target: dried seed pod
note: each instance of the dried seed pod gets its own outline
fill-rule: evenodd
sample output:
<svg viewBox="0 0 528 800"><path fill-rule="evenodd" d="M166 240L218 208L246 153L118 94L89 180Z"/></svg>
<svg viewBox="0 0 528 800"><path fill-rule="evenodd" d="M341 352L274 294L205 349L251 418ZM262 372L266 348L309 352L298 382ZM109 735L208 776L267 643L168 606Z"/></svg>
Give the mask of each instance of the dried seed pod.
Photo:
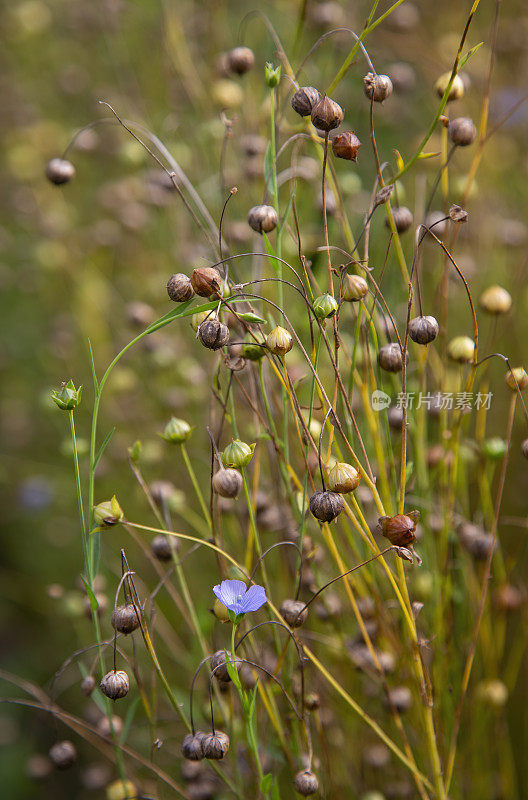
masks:
<svg viewBox="0 0 528 800"><path fill-rule="evenodd" d="M354 491L359 485L361 478L359 471L353 466L347 463L341 462L336 462L329 473L328 480L329 486L332 492L347 493Z"/></svg>
<svg viewBox="0 0 528 800"><path fill-rule="evenodd" d="M172 558L172 552L171 542L167 536L163 534L158 534L152 539L150 547L153 554L159 561L170 561Z"/></svg>
<svg viewBox="0 0 528 800"><path fill-rule="evenodd" d="M126 672L122 670L116 671L112 670L103 677L100 683L100 689L109 699L116 700L125 697L128 693L130 684L128 676Z"/></svg>
<svg viewBox="0 0 528 800"><path fill-rule="evenodd" d="M176 494L176 488L172 482L163 480L156 480L151 483L149 489L153 500L158 506L162 507L169 502L172 497Z"/></svg>
<svg viewBox="0 0 528 800"><path fill-rule="evenodd" d="M487 533L480 527L474 523L464 522L458 526L457 531L460 543L465 550L477 561L487 560L491 550L495 549L496 543L493 536Z"/></svg>
<svg viewBox="0 0 528 800"><path fill-rule="evenodd" d="M361 142L355 133L351 131L347 131L336 135L332 141L332 151L336 157L357 162L357 155Z"/></svg>
<svg viewBox="0 0 528 800"><path fill-rule="evenodd" d="M81 682L81 691L83 695L88 696L92 693L95 687L96 683L94 677L91 675L86 675Z"/></svg>
<svg viewBox="0 0 528 800"><path fill-rule="evenodd" d="M293 337L287 330L277 325L268 335L266 339L266 344L269 350L274 354L278 356L283 356L291 350L293 346Z"/></svg>
<svg viewBox="0 0 528 800"><path fill-rule="evenodd" d="M276 210L272 206L264 204L252 207L248 213L248 223L251 228L258 233L268 233L274 230L278 223L278 216Z"/></svg>
<svg viewBox="0 0 528 800"><path fill-rule="evenodd" d="M43 781L49 778L53 770L53 766L49 758L41 754L37 753L29 757L25 766L26 775L34 781Z"/></svg>
<svg viewBox="0 0 528 800"><path fill-rule="evenodd" d="M242 489L243 481L242 476L238 470L230 468L226 469L222 468L215 473L212 479L212 484L214 491L222 497L229 498L236 498Z"/></svg>
<svg viewBox="0 0 528 800"><path fill-rule="evenodd" d="M438 210L434 210L427 214L424 220L424 226L428 229L427 234L434 234L435 237L441 238L447 233L447 222L445 212Z"/></svg>
<svg viewBox="0 0 528 800"><path fill-rule="evenodd" d="M370 99L376 102L383 102L393 92L393 85L389 75L380 75L369 72L363 79L365 95Z"/></svg>
<svg viewBox="0 0 528 800"><path fill-rule="evenodd" d="M457 73L451 86L447 100L449 102L460 99L462 98L465 92L465 87L462 78ZM443 97L451 79L451 72L445 72L437 80L435 84L435 89L439 97Z"/></svg>
<svg viewBox="0 0 528 800"><path fill-rule="evenodd" d="M381 368L386 371L395 373L402 370L403 364L402 351L399 344L395 343L388 343L380 348L378 352L378 362ZM406 363L408 363L409 357L408 351L405 352L406 359Z"/></svg>
<svg viewBox="0 0 528 800"><path fill-rule="evenodd" d="M229 71L238 75L243 75L253 68L255 61L253 51L247 47L241 46L233 49L228 52L226 61Z"/></svg>
<svg viewBox="0 0 528 800"><path fill-rule="evenodd" d="M182 273L176 273L170 277L167 283L167 292L171 301L178 302L182 302L190 300L193 296L195 292L191 281L188 276Z"/></svg>
<svg viewBox="0 0 528 800"><path fill-rule="evenodd" d="M475 348L475 344L474 340L467 336L459 336L454 338L448 343L447 352L449 358L458 363L468 363L473 361Z"/></svg>
<svg viewBox="0 0 528 800"><path fill-rule="evenodd" d="M438 336L439 330L439 325L435 317L429 315L427 316L419 316L410 320L409 325L409 336L416 344L426 345L433 341Z"/></svg>
<svg viewBox="0 0 528 800"><path fill-rule="evenodd" d="M258 135L250 134L243 137L240 142L244 154L248 157L252 157L265 154L267 147L267 142L265 138Z"/></svg>
<svg viewBox="0 0 528 800"><path fill-rule="evenodd" d="M399 514L392 517L385 516L378 519L378 525L381 530L382 535L386 537L392 545L406 547L416 541L416 524L420 516L418 511L413 511L406 514Z"/></svg>
<svg viewBox="0 0 528 800"><path fill-rule="evenodd" d="M119 632L125 634L130 634L138 628L140 623L141 611L135 603L127 603L116 608L113 612L111 618L111 625Z"/></svg>
<svg viewBox="0 0 528 800"><path fill-rule="evenodd" d="M62 770L67 769L73 765L77 759L77 752L75 747L71 741L67 740L63 740L54 744L49 751L49 758L57 769Z"/></svg>
<svg viewBox="0 0 528 800"><path fill-rule="evenodd" d="M312 107L311 117L311 121L315 128L326 133L338 127L342 122L344 114L343 110L339 104L325 95Z"/></svg>
<svg viewBox="0 0 528 800"><path fill-rule="evenodd" d="M509 694L507 686L501 681L497 679L493 680L482 681L477 687L477 693L481 700L493 708L503 708L507 702Z"/></svg>
<svg viewBox="0 0 528 800"><path fill-rule="evenodd" d="M506 583L499 588L495 595L495 602L500 611L507 613L519 610L526 603L526 592L510 584Z"/></svg>
<svg viewBox="0 0 528 800"><path fill-rule="evenodd" d="M199 761L203 759L202 742L205 735L203 732L198 731L195 733L190 733L185 736L182 743L181 751L184 758L190 761Z"/></svg>
<svg viewBox="0 0 528 800"><path fill-rule="evenodd" d="M304 705L307 710L311 711L315 711L319 709L321 704L319 694L316 692L310 692L305 696L305 700Z"/></svg>
<svg viewBox="0 0 528 800"><path fill-rule="evenodd" d="M288 625L293 628L300 627L305 622L308 615L308 608L305 608L305 604L301 601L290 599L286 599L280 605L279 612Z"/></svg>
<svg viewBox="0 0 528 800"><path fill-rule="evenodd" d="M403 409L396 406L391 406L387 412L387 418L389 426L391 429L400 433L402 429L403 423Z"/></svg>
<svg viewBox="0 0 528 800"><path fill-rule="evenodd" d="M528 375L523 367L517 367L506 373L505 380L507 384L512 391L516 391L517 387L521 390L525 389L528 384Z"/></svg>
<svg viewBox="0 0 528 800"><path fill-rule="evenodd" d="M301 770L295 775L294 782L294 789L300 794L304 796L309 796L316 793L318 791L319 785L318 780L315 774L309 770Z"/></svg>
<svg viewBox="0 0 528 800"><path fill-rule="evenodd" d="M411 708L413 699L412 694L409 688L405 686L400 686L389 690L386 700L387 709L393 707L400 713L404 713Z"/></svg>
<svg viewBox="0 0 528 800"><path fill-rule="evenodd" d="M374 203L376 207L385 203L388 201L392 194L394 187L393 185L388 185L381 188L376 194Z"/></svg>
<svg viewBox="0 0 528 800"><path fill-rule="evenodd" d="M229 750L230 742L229 736L225 733L217 730L213 733L205 734L202 740L202 751L204 758L216 760L221 760Z"/></svg>
<svg viewBox="0 0 528 800"><path fill-rule="evenodd" d="M49 181L55 185L61 185L67 183L74 178L76 171L74 165L68 160L60 158L52 158L46 166L45 174Z"/></svg>
<svg viewBox="0 0 528 800"><path fill-rule="evenodd" d="M512 298L509 292L505 289L497 285L492 285L482 293L479 299L480 306L487 312L491 314L505 314L510 310L512 303Z"/></svg>
<svg viewBox="0 0 528 800"><path fill-rule="evenodd" d="M469 146L475 141L477 134L477 129L470 117L459 117L454 119L449 123L448 134L452 142L457 146Z"/></svg>
<svg viewBox="0 0 528 800"><path fill-rule="evenodd" d="M202 323L198 329L198 337L203 345L209 349L217 350L226 345L229 340L229 328L217 319L208 319Z"/></svg>
<svg viewBox="0 0 528 800"><path fill-rule="evenodd" d="M343 279L342 290L343 301L352 302L357 302L364 298L368 293L368 285L366 280L362 276L346 273Z"/></svg>
<svg viewBox="0 0 528 800"><path fill-rule="evenodd" d="M521 451L524 457L524 458L528 459L528 439L525 439L521 444Z"/></svg>
<svg viewBox="0 0 528 800"><path fill-rule="evenodd" d="M320 491L314 493L310 499L309 505L312 515L321 522L330 522L338 516L344 510L344 502L342 496L336 492L328 491Z"/></svg>
<svg viewBox="0 0 528 800"><path fill-rule="evenodd" d="M119 738L123 730L123 721L118 715L112 715L111 720L111 725L108 717L105 713L98 721L96 728L98 734L103 737L110 737L114 735Z"/></svg>
<svg viewBox="0 0 528 800"><path fill-rule="evenodd" d="M306 117L311 115L313 108L319 101L321 97L320 92L314 87L308 86L306 87L302 87L294 93L291 99L291 107L302 117Z"/></svg>
<svg viewBox="0 0 528 800"><path fill-rule="evenodd" d="M460 206L456 204L452 204L449 209L448 213L451 220L452 221L458 224L467 222L468 216L468 212Z"/></svg>
<svg viewBox="0 0 528 800"><path fill-rule="evenodd" d="M399 235L409 230L413 223L413 216L410 210L406 206L401 206L393 209L392 210L395 228ZM387 227L390 227L388 218L386 218L385 223Z"/></svg>
<svg viewBox="0 0 528 800"><path fill-rule="evenodd" d="M210 297L218 294L221 288L222 279L218 270L213 267L202 267L193 270L190 280L193 289L196 294L202 297Z"/></svg>
<svg viewBox="0 0 528 800"><path fill-rule="evenodd" d="M227 683L231 681L231 678L228 671L226 663L226 655L224 650L219 650L215 652L210 661L210 668L213 675L220 681ZM236 667L237 671L241 668L242 662L237 656L233 662L233 658L230 654L229 659L229 664Z"/></svg>

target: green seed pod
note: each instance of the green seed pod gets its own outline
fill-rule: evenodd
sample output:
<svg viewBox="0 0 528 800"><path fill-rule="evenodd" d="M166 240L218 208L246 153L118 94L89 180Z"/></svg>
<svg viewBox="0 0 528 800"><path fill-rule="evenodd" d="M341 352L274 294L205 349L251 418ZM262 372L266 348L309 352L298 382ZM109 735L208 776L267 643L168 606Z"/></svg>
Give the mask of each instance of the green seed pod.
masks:
<svg viewBox="0 0 528 800"><path fill-rule="evenodd" d="M507 703L509 694L507 686L501 681L496 679L483 681L477 686L477 694L481 700L491 707L497 709L503 708Z"/></svg>
<svg viewBox="0 0 528 800"><path fill-rule="evenodd" d="M281 66L274 67L269 61L265 65L265 79L266 85L270 88L274 88L279 85L281 74Z"/></svg>
<svg viewBox="0 0 528 800"><path fill-rule="evenodd" d="M125 697L128 693L130 685L128 676L126 672L122 670L116 671L112 670L103 677L100 684L100 689L109 699L116 700Z"/></svg>
<svg viewBox="0 0 528 800"><path fill-rule="evenodd" d="M224 450L222 454L222 461L225 466L229 468L241 469L243 467L247 466L253 457L254 450L256 445L254 443L250 445L237 439L231 442Z"/></svg>
<svg viewBox="0 0 528 800"><path fill-rule="evenodd" d="M136 800L139 796L138 791L134 783L129 780L118 779L110 783L106 788L106 800Z"/></svg>
<svg viewBox="0 0 528 800"><path fill-rule="evenodd" d="M338 303L332 295L328 294L324 294L314 299L313 308L318 319L323 320L334 316L338 309Z"/></svg>
<svg viewBox="0 0 528 800"><path fill-rule="evenodd" d="M482 444L482 451L483 455L491 460L499 460L503 458L507 451L507 444L505 440L497 436L485 440Z"/></svg>
<svg viewBox="0 0 528 800"><path fill-rule="evenodd" d="M350 464L342 462L338 462L330 469L328 480L329 486L332 492L345 493L354 491L359 485L361 477L359 471Z"/></svg>
<svg viewBox="0 0 528 800"><path fill-rule="evenodd" d="M259 361L266 355L264 336L256 334L255 338L249 338L244 341L241 348L241 353L242 357L251 361ZM256 337L257 341L254 341Z"/></svg>
<svg viewBox="0 0 528 800"><path fill-rule="evenodd" d="M475 348L475 344L474 340L467 336L459 336L452 339L448 344L447 351L449 358L458 363L468 363L473 361Z"/></svg>
<svg viewBox="0 0 528 800"><path fill-rule="evenodd" d="M205 320L216 319L216 313L213 311L203 311L197 313L192 316L191 321L191 326L195 332L199 332L198 331L201 325Z"/></svg>
<svg viewBox="0 0 528 800"><path fill-rule="evenodd" d="M268 335L266 339L266 344L269 350L274 354L278 356L283 356L291 350L293 346L293 337L287 330L277 325Z"/></svg>
<svg viewBox="0 0 528 800"><path fill-rule="evenodd" d="M193 428L184 420L172 417L165 427L162 436L165 441L172 444L181 444L188 440L192 432Z"/></svg>
<svg viewBox="0 0 528 800"><path fill-rule="evenodd" d="M124 514L119 504L115 495L114 495L111 500L100 503L94 509L94 519L97 526L101 528L110 527L120 522L124 519Z"/></svg>
<svg viewBox="0 0 528 800"><path fill-rule="evenodd" d="M72 380L70 379L67 383L63 382L60 389L52 391L51 396L56 405L62 410L73 410L78 406L81 400L82 392L82 385L76 390Z"/></svg>

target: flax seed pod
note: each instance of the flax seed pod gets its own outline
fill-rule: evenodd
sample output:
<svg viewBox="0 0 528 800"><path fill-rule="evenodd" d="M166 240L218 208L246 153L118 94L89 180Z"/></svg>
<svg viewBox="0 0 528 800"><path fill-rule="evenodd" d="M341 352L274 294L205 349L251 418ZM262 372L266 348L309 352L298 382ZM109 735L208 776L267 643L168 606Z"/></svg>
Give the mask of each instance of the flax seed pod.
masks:
<svg viewBox="0 0 528 800"><path fill-rule="evenodd" d="M182 302L190 300L194 295L194 290L190 279L184 273L176 273L171 276L167 283L167 292L170 300L174 302Z"/></svg>
<svg viewBox="0 0 528 800"><path fill-rule="evenodd" d="M127 603L116 608L113 612L111 618L111 623L115 630L124 634L129 634L136 630L139 626L140 622L139 622L141 613L140 609L133 603Z"/></svg>
<svg viewBox="0 0 528 800"><path fill-rule="evenodd" d="M325 95L313 106L311 114L311 121L314 127L326 133L338 127L342 122L344 114L343 110L339 104Z"/></svg>
<svg viewBox="0 0 528 800"><path fill-rule="evenodd" d="M303 796L309 796L316 793L318 791L319 785L316 775L310 770L302 770L295 775L294 782L294 787L297 792Z"/></svg>
<svg viewBox="0 0 528 800"><path fill-rule="evenodd" d="M212 480L212 484L214 491L222 497L227 498L236 498L242 489L243 482L242 475L238 470L231 468L226 469L222 468L215 473Z"/></svg>
<svg viewBox="0 0 528 800"><path fill-rule="evenodd" d="M100 686L101 691L110 699L115 701L116 700L125 697L128 693L130 684L128 676L126 672L122 670L117 671L113 670L105 675L101 681Z"/></svg>
<svg viewBox="0 0 528 800"><path fill-rule="evenodd" d="M68 160L60 158L53 158L47 163L45 173L49 181L55 185L63 185L73 179L76 171L74 165Z"/></svg>
<svg viewBox="0 0 528 800"><path fill-rule="evenodd" d="M49 752L49 758L57 769L62 770L67 769L73 765L77 759L77 752L75 747L71 741L67 740L62 740L52 746Z"/></svg>
<svg viewBox="0 0 528 800"><path fill-rule="evenodd" d="M280 614L290 627L295 628L299 627L306 621L308 614L308 610L303 602L301 601L290 599L286 599L282 603L279 609Z"/></svg>
<svg viewBox="0 0 528 800"><path fill-rule="evenodd" d="M330 491L320 491L313 494L310 499L309 505L312 515L321 522L330 522L338 516L344 510L344 501L340 494Z"/></svg>
<svg viewBox="0 0 528 800"><path fill-rule="evenodd" d="M365 95L375 102L382 102L389 97L393 90L393 85L389 75L380 75L369 72L363 79Z"/></svg>
<svg viewBox="0 0 528 800"><path fill-rule="evenodd" d="M228 52L226 61L229 71L237 75L241 75L245 74L253 68L255 60L253 52L250 48L242 46L235 48Z"/></svg>
<svg viewBox="0 0 528 800"><path fill-rule="evenodd" d="M229 750L230 742L229 736L225 733L217 730L215 733L205 734L202 740L202 751L204 758L216 760L221 760Z"/></svg>
<svg viewBox="0 0 528 800"><path fill-rule="evenodd" d="M306 117L311 115L313 108L319 101L321 96L318 90L315 87L309 86L307 87L302 87L294 93L291 99L291 107L302 117Z"/></svg>

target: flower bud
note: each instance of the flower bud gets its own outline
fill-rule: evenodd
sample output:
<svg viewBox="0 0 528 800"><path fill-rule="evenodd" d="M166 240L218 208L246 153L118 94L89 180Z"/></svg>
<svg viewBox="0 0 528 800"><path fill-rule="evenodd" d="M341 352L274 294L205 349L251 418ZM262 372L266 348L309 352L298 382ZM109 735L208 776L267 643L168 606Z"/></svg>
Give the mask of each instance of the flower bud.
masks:
<svg viewBox="0 0 528 800"><path fill-rule="evenodd" d="M312 515L321 522L329 522L336 518L344 509L344 501L340 494L330 491L320 491L314 493L310 499L309 505Z"/></svg>
<svg viewBox="0 0 528 800"><path fill-rule="evenodd" d="M203 759L202 745L202 741L205 735L203 732L198 731L195 733L190 733L185 736L182 743L181 751L184 758L191 761L199 761Z"/></svg>
<svg viewBox="0 0 528 800"><path fill-rule="evenodd" d="M214 654L210 661L210 666L211 672L219 681L230 682L231 678L228 671L227 664L234 666L238 671L242 664L241 658L236 657L234 661L232 655L229 655L229 659L227 662L224 650L217 650Z"/></svg>
<svg viewBox="0 0 528 800"><path fill-rule="evenodd" d="M460 206L456 204L450 206L448 214L451 220L456 223L463 223L467 222L468 212Z"/></svg>
<svg viewBox="0 0 528 800"><path fill-rule="evenodd" d="M61 185L67 183L74 178L76 171L74 165L68 160L60 158L52 158L46 166L45 174L49 181L55 185Z"/></svg>
<svg viewBox="0 0 528 800"><path fill-rule="evenodd" d="M227 66L229 71L238 75L243 75L252 69L255 61L253 51L247 47L241 46L235 48L228 52L227 57Z"/></svg>
<svg viewBox="0 0 528 800"><path fill-rule="evenodd" d="M220 349L228 343L229 339L229 328L216 318L204 320L198 329L198 337L203 345L209 349L216 350Z"/></svg>
<svg viewBox="0 0 528 800"><path fill-rule="evenodd" d="M329 473L328 480L329 486L332 492L345 493L354 491L359 485L361 477L357 469L348 463L341 462L337 462L332 468Z"/></svg>
<svg viewBox="0 0 528 800"><path fill-rule="evenodd" d="M213 295L217 295L220 290L222 281L221 275L215 267L202 267L193 270L190 281L194 292L202 297L209 297Z"/></svg>
<svg viewBox="0 0 528 800"><path fill-rule="evenodd" d="M82 385L76 390L72 380L70 379L67 383L63 382L60 389L52 391L51 396L56 405L62 410L73 410L78 406L81 400L82 392Z"/></svg>
<svg viewBox="0 0 528 800"><path fill-rule="evenodd" d="M399 235L409 230L413 223L413 216L410 210L406 206L403 206L392 209L393 218L395 227ZM387 227L390 227L388 218L386 218L385 223Z"/></svg>
<svg viewBox="0 0 528 800"><path fill-rule="evenodd" d="M57 769L64 770L72 766L77 759L77 752L72 742L68 740L62 740L53 745L49 751L49 758Z"/></svg>
<svg viewBox="0 0 528 800"><path fill-rule="evenodd" d="M332 141L332 151L336 157L357 162L357 155L361 142L354 132L348 131L336 135Z"/></svg>
<svg viewBox="0 0 528 800"><path fill-rule="evenodd" d="M439 330L439 325L435 317L431 316L418 316L418 317L411 319L409 323L409 336L416 344L426 345L433 341L438 336Z"/></svg>
<svg viewBox="0 0 528 800"><path fill-rule="evenodd" d="M319 101L321 96L318 90L315 87L309 86L307 87L302 87L294 93L291 99L291 107L302 117L306 117L311 115L313 108Z"/></svg>
<svg viewBox="0 0 528 800"><path fill-rule="evenodd" d="M240 469L248 465L254 454L255 444L248 445L248 444L237 439L231 442L224 450L222 454L222 462L226 467Z"/></svg>
<svg viewBox="0 0 528 800"><path fill-rule="evenodd" d="M369 72L363 79L365 95L370 99L376 102L383 102L392 93L393 89L392 81L388 75L380 75Z"/></svg>
<svg viewBox="0 0 528 800"><path fill-rule="evenodd" d="M178 302L182 302L190 300L194 294L194 290L190 279L184 273L176 273L170 277L167 283L167 292L171 301Z"/></svg>
<svg viewBox="0 0 528 800"><path fill-rule="evenodd" d="M465 92L464 82L461 77L457 73L451 86L447 100L450 101L461 99ZM452 72L451 71L443 73L437 80L434 87L439 97L443 97L450 81Z"/></svg>
<svg viewBox="0 0 528 800"><path fill-rule="evenodd" d="M106 786L106 800L137 800L139 797L138 791L135 785L132 781L119 778Z"/></svg>
<svg viewBox="0 0 528 800"><path fill-rule="evenodd" d="M448 356L454 361L460 363L468 363L473 361L475 348L475 344L474 340L467 336L459 336L452 339L448 344L447 351Z"/></svg>
<svg viewBox="0 0 528 800"><path fill-rule="evenodd" d="M270 88L274 88L278 85L280 81L281 71L281 66L274 67L269 61L265 65L265 79L266 85Z"/></svg>
<svg viewBox="0 0 528 800"><path fill-rule="evenodd" d="M296 774L294 780L294 788L300 795L307 796L314 794L318 791L319 785L318 780L315 774L309 770L302 770Z"/></svg>
<svg viewBox="0 0 528 800"><path fill-rule="evenodd" d="M381 530L382 535L388 539L392 545L406 547L416 541L416 524L419 519L420 515L418 511L413 511L406 514L399 514L392 517L385 516L378 519L378 524Z"/></svg>
<svg viewBox="0 0 528 800"><path fill-rule="evenodd" d="M170 537L170 538L163 534L157 534L151 542L151 550L154 556L160 561L170 561L172 558L173 550L171 546L171 542L174 537ZM174 540L174 551L177 551L176 540Z"/></svg>
<svg viewBox="0 0 528 800"><path fill-rule="evenodd" d="M323 320L334 316L338 309L338 303L332 295L328 294L324 294L314 299L313 308L318 319Z"/></svg>
<svg viewBox="0 0 528 800"><path fill-rule="evenodd" d="M286 599L282 603L279 609L279 612L288 625L292 628L296 628L301 626L305 622L308 615L308 608L305 608L305 604L301 601L290 599Z"/></svg>
<svg viewBox="0 0 528 800"><path fill-rule="evenodd" d="M517 387L521 390L525 389L528 384L528 375L523 367L517 367L506 373L505 380L510 389L516 392Z"/></svg>
<svg viewBox="0 0 528 800"><path fill-rule="evenodd" d="M274 354L278 356L283 356L291 350L293 346L293 337L287 330L277 325L268 335L266 339L266 344L269 350Z"/></svg>
<svg viewBox="0 0 528 800"><path fill-rule="evenodd" d="M125 697L128 693L129 689L129 679L127 673L121 670L118 671L112 670L105 675L101 681L100 686L101 691L110 699L115 700Z"/></svg>
<svg viewBox="0 0 528 800"><path fill-rule="evenodd" d="M272 206L266 205L258 205L250 209L248 213L248 223L252 229L258 233L268 233L274 230L278 223L278 216L276 211Z"/></svg>
<svg viewBox="0 0 528 800"><path fill-rule="evenodd" d="M505 314L510 310L512 303L512 298L509 292L503 288L497 285L492 285L482 293L479 299L480 306L487 312L491 314Z"/></svg>
<svg viewBox="0 0 528 800"><path fill-rule="evenodd" d="M124 634L129 634L136 630L140 625L141 611L134 603L127 603L117 607L113 612L111 618L111 623L115 630Z"/></svg>
<svg viewBox="0 0 528 800"><path fill-rule="evenodd" d="M243 485L242 477L239 471L235 469L225 469L221 468L215 473L212 479L212 484L214 491L222 497L227 498L233 498L237 497L241 490Z"/></svg>
<svg viewBox="0 0 528 800"><path fill-rule="evenodd" d="M124 514L119 504L115 495L114 495L111 500L100 503L94 509L94 517L95 523L98 527L103 528L110 527L120 522L124 519Z"/></svg>
<svg viewBox="0 0 528 800"><path fill-rule="evenodd" d="M344 114L343 110L339 104L325 95L312 107L311 117L311 121L315 128L322 131L327 132L336 128L341 124Z"/></svg>
<svg viewBox="0 0 528 800"><path fill-rule="evenodd" d="M378 362L381 368L386 371L396 373L402 370L403 365L402 352L400 345L397 343L390 343L380 347L378 354ZM407 350L405 353L407 364L409 359L409 354Z"/></svg>
<svg viewBox="0 0 528 800"><path fill-rule="evenodd" d="M458 117L451 121L448 128L448 135L452 142L457 146L466 146L470 145L475 141L477 134L477 129L470 117Z"/></svg>
<svg viewBox="0 0 528 800"><path fill-rule="evenodd" d="M357 302L364 298L368 293L368 285L366 280L362 277L358 275L346 273L343 279L342 288L342 292L343 300L350 302Z"/></svg>
<svg viewBox="0 0 528 800"><path fill-rule="evenodd" d="M173 444L181 444L188 440L192 432L193 428L184 420L178 418L172 417L165 427L162 435L160 436L167 442Z"/></svg>
<svg viewBox="0 0 528 800"><path fill-rule="evenodd" d="M202 740L202 749L203 757L208 759L221 760L229 750L230 742L229 737L226 733L217 730L215 733L205 734Z"/></svg>

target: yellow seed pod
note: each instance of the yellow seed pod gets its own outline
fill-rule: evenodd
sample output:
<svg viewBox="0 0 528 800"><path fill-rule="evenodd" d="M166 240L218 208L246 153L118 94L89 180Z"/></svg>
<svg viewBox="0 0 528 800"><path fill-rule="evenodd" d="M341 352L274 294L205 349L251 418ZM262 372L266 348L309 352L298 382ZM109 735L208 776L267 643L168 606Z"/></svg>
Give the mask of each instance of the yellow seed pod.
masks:
<svg viewBox="0 0 528 800"><path fill-rule="evenodd" d="M276 355L283 356L291 350L293 346L293 337L287 330L277 325L268 335L266 339L266 344L269 350Z"/></svg>
<svg viewBox="0 0 528 800"><path fill-rule="evenodd" d="M480 306L487 312L491 314L505 314L510 310L512 303L512 298L509 292L505 289L497 285L491 286L483 292L479 299Z"/></svg>
<svg viewBox="0 0 528 800"><path fill-rule="evenodd" d="M341 462L337 462L330 471L328 480L331 491L341 493L346 493L354 491L358 486L360 482L360 474L356 468L347 463Z"/></svg>
<svg viewBox="0 0 528 800"><path fill-rule="evenodd" d="M368 285L365 279L359 275L351 274L346 274L343 279L342 292L344 301L355 302L359 301L367 295L368 291Z"/></svg>
<svg viewBox="0 0 528 800"><path fill-rule="evenodd" d="M451 340L448 345L447 351L449 358L459 363L470 363L474 358L475 344L474 340L467 336L458 336Z"/></svg>
<svg viewBox="0 0 528 800"><path fill-rule="evenodd" d="M456 75L451 87L448 97L448 102L462 98L465 92L464 83L460 75ZM437 80L435 84L435 89L440 98L443 96L451 78L451 70L441 75Z"/></svg>
<svg viewBox="0 0 528 800"><path fill-rule="evenodd" d="M118 779L107 786L106 791L106 796L107 800L136 800L139 795L135 786L131 781L127 780Z"/></svg>
<svg viewBox="0 0 528 800"><path fill-rule="evenodd" d="M521 391L528 386L528 375L523 367L517 367L506 373L505 379L507 384L512 391L516 391L518 386Z"/></svg>
<svg viewBox="0 0 528 800"><path fill-rule="evenodd" d="M225 622L229 621L228 609L221 603L219 599L216 599L213 608L213 612L216 618L221 622Z"/></svg>

